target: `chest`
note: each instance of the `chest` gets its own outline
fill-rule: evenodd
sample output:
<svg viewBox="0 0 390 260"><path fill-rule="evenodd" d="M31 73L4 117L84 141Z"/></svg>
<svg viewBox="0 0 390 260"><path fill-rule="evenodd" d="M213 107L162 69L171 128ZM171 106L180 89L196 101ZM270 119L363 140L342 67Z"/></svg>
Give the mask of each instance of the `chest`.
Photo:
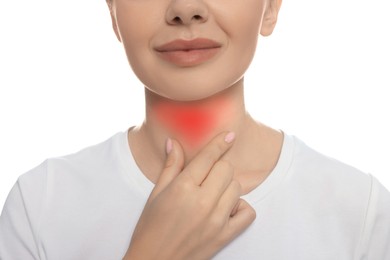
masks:
<svg viewBox="0 0 390 260"><path fill-rule="evenodd" d="M360 216L352 216L340 215L340 212L331 208L322 208L320 203L314 207L303 203L294 205L294 201L288 201L291 203L277 203L277 199L274 203L264 203L263 205L256 207L257 215L256 221L234 241L216 255L214 259L241 259L296 260L319 260L340 259L345 260L354 259L358 244L361 230L361 225Z"/></svg>

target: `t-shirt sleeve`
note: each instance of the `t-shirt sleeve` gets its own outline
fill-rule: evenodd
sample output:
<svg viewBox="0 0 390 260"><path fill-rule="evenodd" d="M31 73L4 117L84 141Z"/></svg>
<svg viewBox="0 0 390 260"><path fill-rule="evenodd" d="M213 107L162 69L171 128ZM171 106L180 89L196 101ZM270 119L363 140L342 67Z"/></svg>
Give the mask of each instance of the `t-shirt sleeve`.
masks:
<svg viewBox="0 0 390 260"><path fill-rule="evenodd" d="M46 168L44 163L20 177L11 190L4 205L0 218L0 259L5 260L9 259L20 260L41 259L38 247L39 232L39 228L43 206L45 191Z"/></svg>
<svg viewBox="0 0 390 260"><path fill-rule="evenodd" d="M362 238L363 253L360 259L369 260L390 260L390 193L384 186L380 184L378 180L372 177L372 185L370 199L367 211L366 220Z"/></svg>

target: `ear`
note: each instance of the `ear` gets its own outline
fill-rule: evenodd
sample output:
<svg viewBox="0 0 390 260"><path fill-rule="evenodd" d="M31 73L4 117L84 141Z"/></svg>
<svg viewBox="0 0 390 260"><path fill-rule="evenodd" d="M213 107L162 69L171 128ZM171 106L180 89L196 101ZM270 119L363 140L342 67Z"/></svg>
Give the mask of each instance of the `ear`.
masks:
<svg viewBox="0 0 390 260"><path fill-rule="evenodd" d="M269 3L265 12L264 15L262 26L260 32L261 36L267 36L271 35L275 27L277 21L278 15L282 2L282 0L269 0Z"/></svg>
<svg viewBox="0 0 390 260"><path fill-rule="evenodd" d="M110 13L112 24L113 29L117 38L120 41L118 42L122 42L121 39L118 28L115 16L113 9L113 0L106 0L106 2L108 6Z"/></svg>

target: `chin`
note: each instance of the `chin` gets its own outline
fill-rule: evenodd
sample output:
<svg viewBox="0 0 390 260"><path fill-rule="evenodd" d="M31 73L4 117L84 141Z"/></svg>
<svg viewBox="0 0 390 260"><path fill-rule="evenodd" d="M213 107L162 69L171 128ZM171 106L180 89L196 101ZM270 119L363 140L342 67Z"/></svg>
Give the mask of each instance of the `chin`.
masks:
<svg viewBox="0 0 390 260"><path fill-rule="evenodd" d="M203 76L203 79L194 79L190 81L182 79L173 81L169 81L160 80L159 84L145 84L149 90L160 96L176 101L194 101L206 99L233 88L240 79L234 81L232 78L223 80L211 80L210 78L205 80Z"/></svg>
<svg viewBox="0 0 390 260"><path fill-rule="evenodd" d="M214 96L224 91L230 87L212 88L207 88L201 89L194 87L191 86L185 89L181 88L165 88L162 90L155 90L148 88L150 90L156 94L158 95L175 101L184 102L203 100Z"/></svg>

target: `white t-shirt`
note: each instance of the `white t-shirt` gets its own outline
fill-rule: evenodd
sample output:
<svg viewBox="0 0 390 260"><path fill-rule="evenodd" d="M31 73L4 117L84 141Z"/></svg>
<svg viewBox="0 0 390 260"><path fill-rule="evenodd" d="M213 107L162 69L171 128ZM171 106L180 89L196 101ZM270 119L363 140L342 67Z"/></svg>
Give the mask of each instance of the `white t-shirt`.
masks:
<svg viewBox="0 0 390 260"><path fill-rule="evenodd" d="M144 176L135 163L127 142L127 132L120 132L104 142L67 156L49 159L19 178L8 197L0 218L0 260L11 260L47 259L54 260L68 259L73 260L122 259L128 247L132 233L146 201L154 185ZM255 221L246 231L218 253L214 259L307 260L345 260L349 259L390 260L390 194L376 179L353 168L316 152L295 137L285 135L282 151L276 167L263 183L244 197L256 210L257 216Z"/></svg>

